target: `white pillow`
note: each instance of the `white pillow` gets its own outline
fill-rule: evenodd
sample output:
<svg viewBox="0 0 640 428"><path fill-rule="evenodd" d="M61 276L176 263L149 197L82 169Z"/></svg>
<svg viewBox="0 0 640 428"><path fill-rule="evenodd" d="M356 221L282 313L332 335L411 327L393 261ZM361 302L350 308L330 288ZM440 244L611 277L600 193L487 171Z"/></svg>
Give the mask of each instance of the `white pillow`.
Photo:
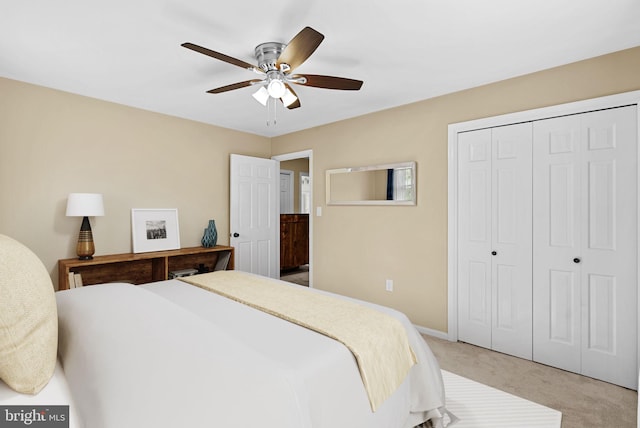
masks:
<svg viewBox="0 0 640 428"><path fill-rule="evenodd" d="M0 235L0 379L17 392L29 394L36 394L46 385L54 372L57 356L57 336L58 332L57 313L54 289L49 275L44 265L34 253L22 244L4 235Z"/></svg>

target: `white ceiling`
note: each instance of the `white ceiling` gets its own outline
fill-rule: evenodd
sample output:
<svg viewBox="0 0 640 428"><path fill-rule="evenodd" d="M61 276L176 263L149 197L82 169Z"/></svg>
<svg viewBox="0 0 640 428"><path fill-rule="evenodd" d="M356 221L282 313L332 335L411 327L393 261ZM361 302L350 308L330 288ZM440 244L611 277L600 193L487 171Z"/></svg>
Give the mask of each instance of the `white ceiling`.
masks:
<svg viewBox="0 0 640 428"><path fill-rule="evenodd" d="M269 1L239 0L223 2L200 0L28 0L16 1L2 0L0 7L0 76L162 113L270 137L312 127L640 45L640 0L293 0ZM267 110L253 99L251 87L215 95L205 93L209 89L257 77L253 73L179 46L188 41L254 64L254 46L267 41L287 42L308 25L326 36L319 48L296 72L346 77L365 81L361 91L338 91L294 85L303 107L290 111L278 106L276 126L266 126Z"/></svg>

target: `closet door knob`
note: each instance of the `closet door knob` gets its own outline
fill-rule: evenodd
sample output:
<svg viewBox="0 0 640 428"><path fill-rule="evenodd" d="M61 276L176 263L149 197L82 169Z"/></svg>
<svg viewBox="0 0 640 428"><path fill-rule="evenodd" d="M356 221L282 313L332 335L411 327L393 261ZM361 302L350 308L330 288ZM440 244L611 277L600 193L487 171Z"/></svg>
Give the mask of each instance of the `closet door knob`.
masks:
<svg viewBox="0 0 640 428"><path fill-rule="evenodd" d="M581 262L581 259L579 258L575 258L574 257L573 262L577 264Z"/></svg>
<svg viewBox="0 0 640 428"><path fill-rule="evenodd" d="M233 233L233 237L237 238L238 237L240 236L239 233L235 232L237 233Z"/></svg>
<svg viewBox="0 0 640 428"><path fill-rule="evenodd" d="M497 255L497 252L496 251L492 251L491 253L493 256Z"/></svg>

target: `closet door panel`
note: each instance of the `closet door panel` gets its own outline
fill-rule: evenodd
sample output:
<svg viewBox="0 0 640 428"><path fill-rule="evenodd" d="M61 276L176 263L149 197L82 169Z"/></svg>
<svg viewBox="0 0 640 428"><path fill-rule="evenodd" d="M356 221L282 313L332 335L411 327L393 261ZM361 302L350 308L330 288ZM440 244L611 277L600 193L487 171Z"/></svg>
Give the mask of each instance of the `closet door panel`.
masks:
<svg viewBox="0 0 640 428"><path fill-rule="evenodd" d="M582 136L584 151L583 180L585 184L583 195L583 247L580 255L583 317L582 332L582 374L632 388L637 388L636 362L637 358L637 323L636 318L637 292L637 178L636 107L632 106L582 114Z"/></svg>
<svg viewBox="0 0 640 428"><path fill-rule="evenodd" d="M581 232L580 219L581 215L580 168L581 157L580 148L580 120L576 115L533 122L533 249L533 360L574 372L580 372L581 334L581 294L579 265L572 260L579 256L581 245Z"/></svg>
<svg viewBox="0 0 640 428"><path fill-rule="evenodd" d="M549 339L557 343L563 343L571 347L575 347L579 342L580 338L576 333L575 322L573 322L580 314L575 304L579 295L579 290L575 272L552 270L549 273L549 302L550 306L548 310L549 322Z"/></svg>
<svg viewBox="0 0 640 428"><path fill-rule="evenodd" d="M491 349L491 199L491 130L481 130L459 134L458 139L459 166L458 193L458 236L459 242L458 265L458 312L459 340Z"/></svg>
<svg viewBox="0 0 640 428"><path fill-rule="evenodd" d="M492 257L492 295L493 303L492 322L492 349L523 358L532 359L532 269L531 265L532 253L532 195L531 158L532 136L532 127L531 122L492 128L492 251L496 252Z"/></svg>
<svg viewBox="0 0 640 428"><path fill-rule="evenodd" d="M561 161L559 163L549 165L548 170L548 177L544 178L545 184L549 184L549 192L547 204L549 209L548 216L548 225L545 224L545 229L548 229L548 246L556 248L575 248L577 244L575 239L579 229L576 223L576 201L577 197L576 170L575 165L571 162Z"/></svg>

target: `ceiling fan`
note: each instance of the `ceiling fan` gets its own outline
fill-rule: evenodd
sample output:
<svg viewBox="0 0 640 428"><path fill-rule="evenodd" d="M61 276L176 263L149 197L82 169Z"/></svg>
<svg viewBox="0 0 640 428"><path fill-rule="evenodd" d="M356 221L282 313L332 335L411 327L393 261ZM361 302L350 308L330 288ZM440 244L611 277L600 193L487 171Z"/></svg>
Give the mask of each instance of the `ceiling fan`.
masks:
<svg viewBox="0 0 640 428"><path fill-rule="evenodd" d="M257 66L229 56L189 42L181 44L181 46L236 66L250 70L262 76L260 79L248 80L209 90L208 93L217 94L245 87L256 85L260 87L253 95L255 99L265 106L270 99L279 99L289 109L294 109L301 106L300 101L290 84L296 84L321 88L343 90L359 90L364 82L359 80L330 76L306 74L291 74L294 70L310 57L324 39L324 35L309 27L305 27L287 44L276 42L262 43L255 48L255 57L258 62Z"/></svg>

